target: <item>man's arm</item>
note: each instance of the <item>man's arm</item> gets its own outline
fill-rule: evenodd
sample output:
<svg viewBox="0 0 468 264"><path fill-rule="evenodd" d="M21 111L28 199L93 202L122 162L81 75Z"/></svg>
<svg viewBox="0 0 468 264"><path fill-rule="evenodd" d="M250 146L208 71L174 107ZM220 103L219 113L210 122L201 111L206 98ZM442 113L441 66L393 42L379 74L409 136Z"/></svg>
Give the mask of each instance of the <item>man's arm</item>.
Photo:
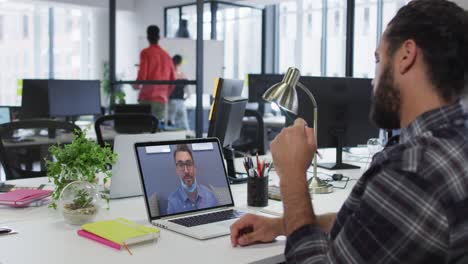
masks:
<svg viewBox="0 0 468 264"><path fill-rule="evenodd" d="M360 196L350 197L354 199L359 199L359 206L343 219L339 216L337 220L342 226L333 240L316 224L307 224L297 229L288 237L285 255L288 262L301 263L376 263L380 262L403 263L442 263L446 261L447 245L449 244L448 221L443 213L444 209L435 197L422 188L429 186L422 179L413 173L386 168L379 171L366 183L365 192Z"/></svg>
<svg viewBox="0 0 468 264"><path fill-rule="evenodd" d="M312 207L306 176L307 170L316 151L315 137L313 129L307 127L307 123L302 119L296 119L293 126L283 129L281 133L275 138L271 144L272 155L275 168L280 179L280 187L284 210L284 227L286 235L290 235L294 231L302 226L307 225L316 224L316 217Z"/></svg>
<svg viewBox="0 0 468 264"><path fill-rule="evenodd" d="M137 80L147 80L147 76L148 72L147 69L148 65L147 56L145 52L143 50L140 54L140 61L138 73L137 78ZM135 89L140 89L142 85L136 84L132 86Z"/></svg>

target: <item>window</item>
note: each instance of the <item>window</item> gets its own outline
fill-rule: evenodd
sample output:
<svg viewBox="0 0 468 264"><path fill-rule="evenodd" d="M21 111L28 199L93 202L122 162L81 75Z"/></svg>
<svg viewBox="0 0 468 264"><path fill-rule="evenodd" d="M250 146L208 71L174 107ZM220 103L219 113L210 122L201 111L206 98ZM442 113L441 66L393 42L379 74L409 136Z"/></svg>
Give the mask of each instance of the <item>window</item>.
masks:
<svg viewBox="0 0 468 264"><path fill-rule="evenodd" d="M96 45L90 32L96 25L92 20L94 13L91 8L68 7L64 5L56 7L46 3L8 1L0 5L0 41L0 57L0 61L4 62L0 67L0 105L20 105L21 98L22 79L47 78L52 77L66 79L90 79L99 77L91 63L91 54L96 54ZM53 45L53 61L50 60L51 47L49 45L52 35L49 31L50 26L54 26ZM50 25L51 18L55 21L53 25ZM48 72L53 65L53 73ZM70 31L66 29L71 25ZM72 22L68 24L67 19Z"/></svg>
<svg viewBox="0 0 468 264"><path fill-rule="evenodd" d="M217 9L215 25L216 23L216 40L222 40L224 45L224 72L223 77L230 78L244 79L247 73L261 73L262 23L262 12L260 9L234 5L223 2L213 1L204 5L203 39L207 40L211 39L211 27L212 25L211 4ZM179 26L179 9L182 13L181 19L187 20L189 37L196 40L196 4L166 9L166 16L165 25L167 30L166 35L168 38L175 37Z"/></svg>
<svg viewBox="0 0 468 264"><path fill-rule="evenodd" d="M356 0L355 13L356 13L354 42L354 71L353 76L358 77L373 78L375 74L375 63L373 54L381 37L380 35L385 29L388 23L396 13L407 1L405 0L386 0L382 1L372 0ZM379 19L381 22L381 28L377 27ZM382 11L380 18L378 13L380 7ZM381 2L382 6L378 6Z"/></svg>
<svg viewBox="0 0 468 264"><path fill-rule="evenodd" d="M377 0L357 0L355 8L356 15L354 35L354 76L357 77L372 78L375 70L374 52L378 41L377 34Z"/></svg>
<svg viewBox="0 0 468 264"><path fill-rule="evenodd" d="M4 38L4 16L2 15L0 15L0 40L1 42Z"/></svg>
<svg viewBox="0 0 468 264"><path fill-rule="evenodd" d="M100 77L97 72L99 68L94 65L92 55L97 45L95 39L91 37L95 24L94 19L95 13L92 9L88 9L73 7L59 7L54 9L54 26L55 30L54 35L54 78L61 79L88 79Z"/></svg>
<svg viewBox="0 0 468 264"><path fill-rule="evenodd" d="M279 5L280 14L279 17L280 22L279 49L279 73L285 73L289 67L295 67L301 69L300 61L297 61L302 52L300 49L300 44L297 36L302 37L302 31L298 36L297 17L297 1L291 1L289 2L281 2Z"/></svg>
<svg viewBox="0 0 468 264"><path fill-rule="evenodd" d="M23 18L23 38L28 38L29 34L29 17L26 15L24 15Z"/></svg>
<svg viewBox="0 0 468 264"><path fill-rule="evenodd" d="M322 5L321 1L311 0L307 0L309 1L304 1L303 5L307 7L304 14L307 19L308 20L303 22L304 31L311 33L303 36L302 43L303 51L301 55L302 59L301 71L303 75L310 76L320 76L321 72L322 32L322 22L323 16Z"/></svg>
<svg viewBox="0 0 468 264"><path fill-rule="evenodd" d="M345 70L345 41L346 33L345 29L346 15L346 0L296 0L292 1L279 3L279 13L280 26L278 40L279 38L279 73L284 73L288 67L295 67L299 69L302 75L315 76L344 76ZM324 3L328 4L325 6L321 5Z"/></svg>
<svg viewBox="0 0 468 264"><path fill-rule="evenodd" d="M324 75L334 77L341 77L345 76L346 52L346 0L328 0L327 21L328 24L327 29L331 34L327 34L326 39L327 46L326 49L326 71Z"/></svg>
<svg viewBox="0 0 468 264"><path fill-rule="evenodd" d="M365 7L367 8L364 8L364 16L363 21L364 19L363 31L363 35L368 35L369 33L370 16L370 12L369 7Z"/></svg>

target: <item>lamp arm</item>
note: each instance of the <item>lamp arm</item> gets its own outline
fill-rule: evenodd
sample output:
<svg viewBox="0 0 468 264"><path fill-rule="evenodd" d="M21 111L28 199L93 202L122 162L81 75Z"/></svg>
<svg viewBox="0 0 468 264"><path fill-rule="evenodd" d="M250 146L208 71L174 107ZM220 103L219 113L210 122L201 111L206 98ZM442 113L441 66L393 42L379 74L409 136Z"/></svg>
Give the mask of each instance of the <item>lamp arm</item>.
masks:
<svg viewBox="0 0 468 264"><path fill-rule="evenodd" d="M311 101L313 105L314 109L313 118L314 116L313 123L315 138L315 142L318 147L317 136L317 127L318 113L318 109L316 101L314 96L313 95L302 83L298 82L297 85L299 87L305 92ZM319 180L317 176L317 154L314 154L313 163L313 177L311 183L309 184L309 188L314 189L314 185L316 186Z"/></svg>
<svg viewBox="0 0 468 264"><path fill-rule="evenodd" d="M298 81L296 85L302 89L307 95L312 102L312 103L315 109L316 107L317 109L317 104L315 98L312 93L308 90L306 86L299 82Z"/></svg>

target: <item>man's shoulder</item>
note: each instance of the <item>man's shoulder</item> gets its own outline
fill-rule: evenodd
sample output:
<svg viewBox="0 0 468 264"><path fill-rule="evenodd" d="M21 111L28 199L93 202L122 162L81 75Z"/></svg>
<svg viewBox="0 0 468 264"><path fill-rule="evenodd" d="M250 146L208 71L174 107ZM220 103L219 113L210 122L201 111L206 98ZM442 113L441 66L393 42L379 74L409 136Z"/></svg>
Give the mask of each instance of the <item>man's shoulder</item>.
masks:
<svg viewBox="0 0 468 264"><path fill-rule="evenodd" d="M211 197L216 198L216 194L215 196L213 189L207 186L200 184L199 185L200 193L202 193Z"/></svg>
<svg viewBox="0 0 468 264"><path fill-rule="evenodd" d="M382 169L394 171L399 174L404 173L411 173L414 180L422 181L426 181L427 183L444 181L449 182L458 181L462 179L468 179L468 171L463 168L468 162L468 130L464 129L449 129L449 128L426 132L405 142L385 149L380 153L375 156L373 163L378 164Z"/></svg>
<svg viewBox="0 0 468 264"><path fill-rule="evenodd" d="M178 199L179 193L179 188L177 188L177 189L170 193L168 197L169 202L171 200Z"/></svg>

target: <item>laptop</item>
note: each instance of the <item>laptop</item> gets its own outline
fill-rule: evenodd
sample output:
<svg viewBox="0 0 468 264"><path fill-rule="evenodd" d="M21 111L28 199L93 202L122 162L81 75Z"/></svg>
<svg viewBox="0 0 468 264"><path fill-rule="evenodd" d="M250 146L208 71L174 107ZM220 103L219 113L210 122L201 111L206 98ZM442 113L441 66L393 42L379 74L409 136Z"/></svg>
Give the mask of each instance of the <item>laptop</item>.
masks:
<svg viewBox="0 0 468 264"><path fill-rule="evenodd" d="M228 181L221 148L218 139L213 138L195 139L166 142L154 142L136 143L135 148L146 208L149 221L155 226L173 231L201 240L222 236L230 233L230 225L245 213L234 208L234 202Z"/></svg>
<svg viewBox="0 0 468 264"><path fill-rule="evenodd" d="M114 152L118 155L116 163L112 167L112 175L110 189L110 199L133 197L136 196L141 196L143 193L141 187L137 164L135 157L134 146L135 142L159 141L178 140L186 138L186 134L183 130L176 132L165 132L150 134L123 134L117 135L114 139Z"/></svg>

